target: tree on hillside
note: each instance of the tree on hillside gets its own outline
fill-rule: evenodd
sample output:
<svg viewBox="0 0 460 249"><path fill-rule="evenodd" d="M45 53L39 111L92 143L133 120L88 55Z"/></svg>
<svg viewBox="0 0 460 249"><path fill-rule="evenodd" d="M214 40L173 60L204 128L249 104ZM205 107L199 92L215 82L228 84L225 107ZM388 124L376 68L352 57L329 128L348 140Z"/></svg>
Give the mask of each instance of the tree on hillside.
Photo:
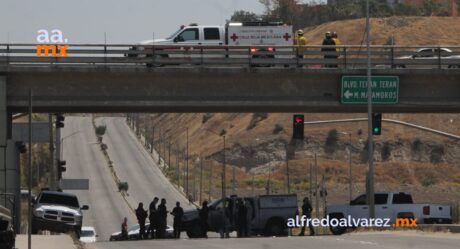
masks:
<svg viewBox="0 0 460 249"><path fill-rule="evenodd" d="M298 21L301 16L301 10L299 0L258 0L265 8L265 13L266 19L277 20L289 23L294 25L294 28L298 28Z"/></svg>
<svg viewBox="0 0 460 249"><path fill-rule="evenodd" d="M238 10L240 11L235 11L230 20L230 21L235 22L252 22L259 21L261 18L256 14L255 13L242 10Z"/></svg>

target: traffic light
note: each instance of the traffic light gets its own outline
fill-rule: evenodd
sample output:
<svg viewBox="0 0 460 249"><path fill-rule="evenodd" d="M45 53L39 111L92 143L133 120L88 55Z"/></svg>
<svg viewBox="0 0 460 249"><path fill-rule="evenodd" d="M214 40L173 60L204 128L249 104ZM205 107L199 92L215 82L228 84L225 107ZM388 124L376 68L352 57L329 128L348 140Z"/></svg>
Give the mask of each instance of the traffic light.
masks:
<svg viewBox="0 0 460 249"><path fill-rule="evenodd" d="M66 162L65 160L59 160L58 163L58 179L62 179L62 173L66 171L66 166L65 168Z"/></svg>
<svg viewBox="0 0 460 249"><path fill-rule="evenodd" d="M56 128L62 128L64 127L64 123L65 117L64 118L63 114L56 114Z"/></svg>
<svg viewBox="0 0 460 249"><path fill-rule="evenodd" d="M380 113L372 113L372 134L375 135L381 135L381 130L382 118L382 114Z"/></svg>
<svg viewBox="0 0 460 249"><path fill-rule="evenodd" d="M293 139L304 139L304 115L303 115L298 114L293 116Z"/></svg>

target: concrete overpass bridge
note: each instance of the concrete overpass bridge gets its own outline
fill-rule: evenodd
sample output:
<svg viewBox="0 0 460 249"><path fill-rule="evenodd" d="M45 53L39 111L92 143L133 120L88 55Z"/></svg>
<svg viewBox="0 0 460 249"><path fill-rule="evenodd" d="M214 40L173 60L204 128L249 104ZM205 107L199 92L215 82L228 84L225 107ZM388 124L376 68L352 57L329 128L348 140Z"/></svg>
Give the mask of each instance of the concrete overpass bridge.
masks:
<svg viewBox="0 0 460 249"><path fill-rule="evenodd" d="M358 105L342 104L341 80L343 75L365 75L365 69L319 69L285 68L191 67L150 68L140 67L37 67L0 67L0 83L3 88L2 97L7 99L3 109L9 112L26 112L28 107L28 88L33 90L33 98L34 112L213 112L366 112L366 105ZM399 98L397 104L375 105L375 111L400 113L409 112L456 112L460 110L460 70L433 69L429 70L416 69L410 70L388 69L373 70L374 75L399 77Z"/></svg>
<svg viewBox="0 0 460 249"><path fill-rule="evenodd" d="M174 59L173 53L151 48L152 54L124 47L100 45L93 49L88 46L70 45L69 57L62 58L46 57L36 57L33 46L13 46L0 44L0 163L1 179L9 179L17 174L13 161L17 159L18 149L11 139L12 113L28 112L28 93L31 88L33 92L33 112L40 112L200 112L366 112L366 104L343 104L342 77L365 75L365 52L356 47L341 47L339 59L323 59L320 47L302 48L303 58L299 59L299 48L291 48L293 53L281 54L290 58L273 58L271 54L242 54L241 49L234 53L241 57L232 58L230 48L217 51L220 58L208 58L209 54L201 47L192 51L174 52L184 56ZM439 55L420 61L396 58L395 47L381 47L373 61L373 75L399 77L398 96L394 104L374 105L375 111L402 113L456 112L460 112L460 59L447 59ZM3 188L5 193L18 184L12 184ZM324 68L320 65L338 65L337 68ZM399 68L402 64L415 66L415 68ZM161 64L175 64L167 67L154 67ZM277 65L277 67L256 67L254 66ZM422 66L430 66L429 70Z"/></svg>

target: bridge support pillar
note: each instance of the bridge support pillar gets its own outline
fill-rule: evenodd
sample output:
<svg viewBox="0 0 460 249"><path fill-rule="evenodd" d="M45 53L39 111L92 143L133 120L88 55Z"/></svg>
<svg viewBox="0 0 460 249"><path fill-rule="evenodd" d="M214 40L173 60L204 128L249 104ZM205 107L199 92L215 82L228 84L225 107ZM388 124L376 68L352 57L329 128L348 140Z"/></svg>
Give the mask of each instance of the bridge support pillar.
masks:
<svg viewBox="0 0 460 249"><path fill-rule="evenodd" d="M19 231L20 221L20 171L19 173L20 165L19 150L15 141L12 140L12 116L7 109L7 84L6 77L0 77L0 204L8 208L12 212L12 216L14 220L14 227L16 231Z"/></svg>

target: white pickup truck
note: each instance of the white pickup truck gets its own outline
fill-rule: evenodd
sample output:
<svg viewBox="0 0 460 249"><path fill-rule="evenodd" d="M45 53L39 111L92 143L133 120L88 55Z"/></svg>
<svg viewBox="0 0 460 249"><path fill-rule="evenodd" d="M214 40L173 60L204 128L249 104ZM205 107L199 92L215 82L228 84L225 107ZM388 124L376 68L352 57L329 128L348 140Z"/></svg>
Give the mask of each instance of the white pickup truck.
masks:
<svg viewBox="0 0 460 249"><path fill-rule="evenodd" d="M32 224L32 233L36 233L40 230L48 230L54 232L63 232L74 231L78 237L80 237L83 217L82 210L88 210L88 206L84 205L80 207L77 196L73 194L53 191L42 191L33 203Z"/></svg>
<svg viewBox="0 0 460 249"><path fill-rule="evenodd" d="M131 48L131 52L126 56L131 57L151 57L155 60L167 58L226 58L226 51L231 50L237 52L228 57L235 58L262 58L290 58L293 56L287 55L273 55L276 50L275 46L292 46L294 42L293 27L279 22L243 22L241 23L229 23L224 26L214 25L203 25L191 24L187 26L182 25L178 30L168 37L163 39L157 39L144 41ZM196 53L186 53L196 50L200 51L200 46L204 46L203 50L204 54ZM282 51L293 51L289 48L281 48ZM233 46L230 50L223 46ZM238 48L238 46L251 47L249 48ZM159 66L164 64L155 64ZM147 64L148 67L153 64Z"/></svg>
<svg viewBox="0 0 460 249"><path fill-rule="evenodd" d="M415 218L418 224L441 223L452 223L452 208L448 205L433 204L425 203L415 204L410 194L402 192L396 193L375 193L375 218L390 219L390 223L394 225L397 218ZM329 205L326 209L326 214L331 218L338 218L336 219L346 218L349 216L356 219L361 218L369 218L369 207L367 204L367 196L364 194L351 201L349 205ZM336 227L330 226L331 233L338 235L344 233L348 227L334 226Z"/></svg>
<svg viewBox="0 0 460 249"><path fill-rule="evenodd" d="M277 236L287 235L287 220L296 216L298 210L297 201L297 196L293 194L291 195L265 195L250 197L242 197L232 196L225 199L219 199L208 204L209 209L208 220L208 231L213 231L218 232L222 223L224 213L222 209L226 207L230 210L231 214L227 213L231 218L228 231L231 232L236 230L238 206L237 201L245 200L247 211L247 218L249 231L252 235ZM203 235L199 217L199 209L187 210L184 212L182 229L185 230L190 238L195 238Z"/></svg>

